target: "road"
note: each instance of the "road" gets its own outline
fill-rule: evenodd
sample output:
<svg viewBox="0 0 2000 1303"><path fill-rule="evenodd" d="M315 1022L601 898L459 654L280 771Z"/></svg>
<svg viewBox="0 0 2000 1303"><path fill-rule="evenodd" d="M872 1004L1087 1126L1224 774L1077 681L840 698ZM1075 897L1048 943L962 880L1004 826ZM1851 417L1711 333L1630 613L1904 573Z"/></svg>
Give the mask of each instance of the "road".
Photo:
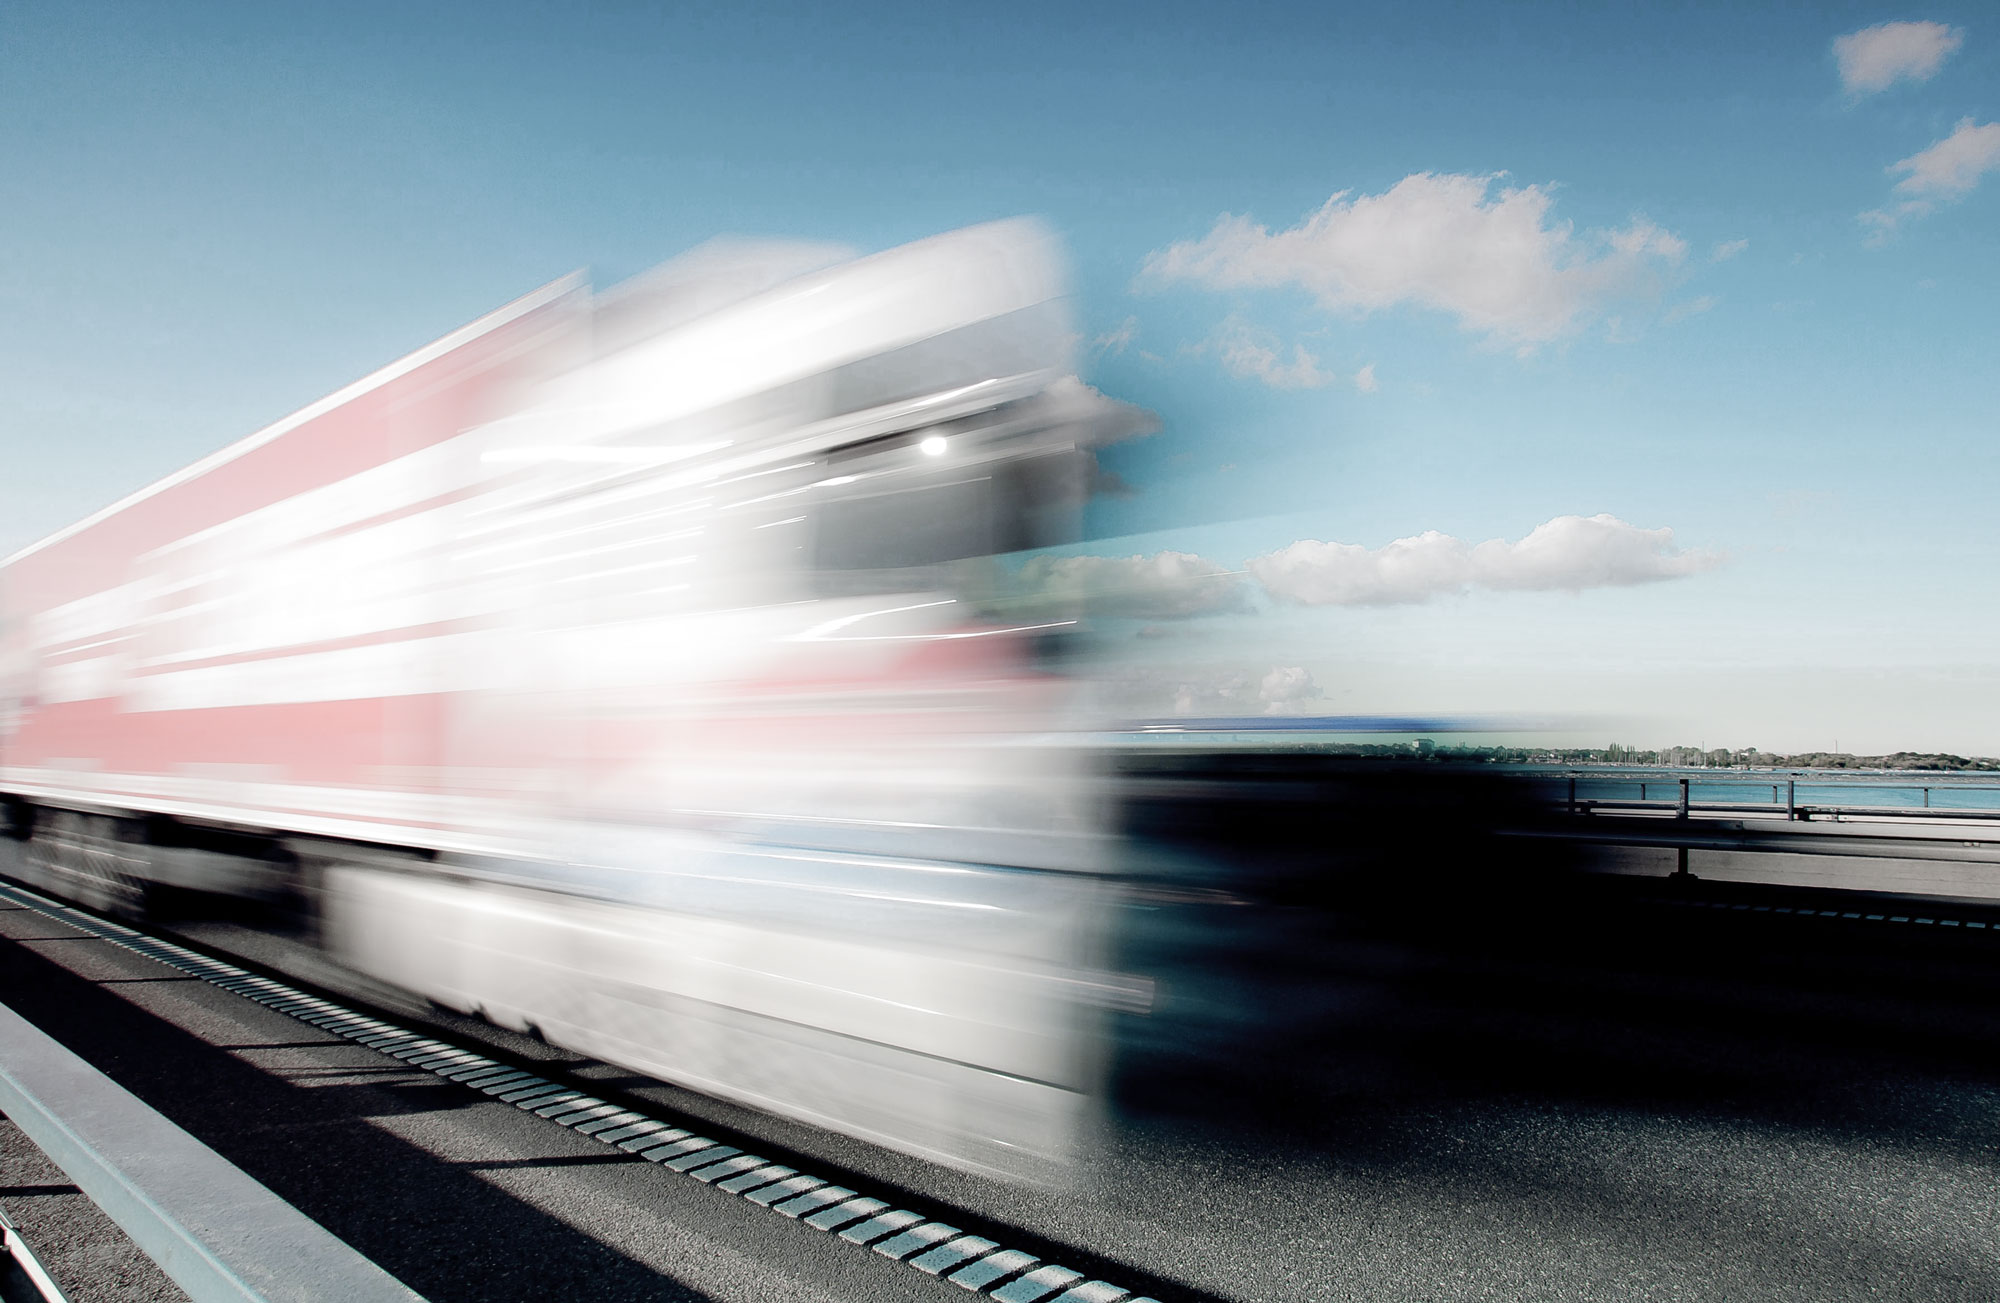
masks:
<svg viewBox="0 0 2000 1303"><path fill-rule="evenodd" d="M1656 885L1614 881L1601 892L1461 902L1417 889L1362 910L1275 920L1262 979L1278 991L1307 978L1315 995L1221 1061L1133 1060L1074 1186L1050 1191L985 1181L641 1080L474 1022L432 1014L441 1031L781 1150L1030 1248L1171 1300L2000 1298L2000 936L1969 930L1685 905ZM346 1042L21 910L0 910L0 998L431 1299L940 1299L966 1296L945 1284ZM182 919L178 934L350 996L365 995L295 942L233 921Z"/></svg>

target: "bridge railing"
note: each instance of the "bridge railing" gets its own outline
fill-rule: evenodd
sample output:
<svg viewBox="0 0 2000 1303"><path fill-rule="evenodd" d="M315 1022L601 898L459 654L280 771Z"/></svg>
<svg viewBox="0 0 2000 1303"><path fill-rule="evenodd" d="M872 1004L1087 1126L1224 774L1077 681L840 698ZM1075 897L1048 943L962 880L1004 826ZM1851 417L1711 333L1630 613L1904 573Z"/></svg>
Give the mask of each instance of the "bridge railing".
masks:
<svg viewBox="0 0 2000 1303"><path fill-rule="evenodd" d="M1726 787L1733 799L1701 798L1702 780L1689 776L1617 776L1573 771L1562 776L1562 791L1553 798L1570 815L1587 815L1596 811L1689 818L1725 815L1751 815L1797 821L1858 818L1985 822L2000 820L2000 783L1910 783L1874 780L1874 776L1844 781L1805 775L1804 782L1821 789L1845 785L1880 792L1911 793L1917 803L1900 805L1799 799L1800 774L1770 781L1739 774L1708 781L1709 787ZM1992 806L1934 803L1933 793L1991 793ZM1636 799L1578 793L1580 782L1600 790L1613 784L1637 788ZM1744 790L1769 787L1771 801L1740 799Z"/></svg>
<svg viewBox="0 0 2000 1303"><path fill-rule="evenodd" d="M12 1009L0 1003L0 1110L132 1239L194 1303L423 1303L421 1297L241 1170L145 1104Z"/></svg>

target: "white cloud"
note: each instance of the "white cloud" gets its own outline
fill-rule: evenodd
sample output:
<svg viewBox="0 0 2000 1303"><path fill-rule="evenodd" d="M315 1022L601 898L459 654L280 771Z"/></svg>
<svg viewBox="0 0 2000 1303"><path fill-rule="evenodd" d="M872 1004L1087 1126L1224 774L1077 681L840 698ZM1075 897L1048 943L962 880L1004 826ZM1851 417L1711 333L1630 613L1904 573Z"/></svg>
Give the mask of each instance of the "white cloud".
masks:
<svg viewBox="0 0 2000 1303"><path fill-rule="evenodd" d="M1977 125L1968 117L1959 122L1951 135L1920 152L1890 166L1889 172L1905 174L1895 191L1920 197L1957 198L1971 191L1985 173L2000 167L2000 122Z"/></svg>
<svg viewBox="0 0 2000 1303"><path fill-rule="evenodd" d="M1377 391L1378 385L1373 362L1363 366L1355 373L1354 380L1355 388L1361 393L1372 393Z"/></svg>
<svg viewBox="0 0 2000 1303"><path fill-rule="evenodd" d="M1079 556L1030 558L1019 574L1021 585L1058 601L1078 601L1098 617L1154 620L1191 617L1241 609L1246 601L1243 578L1202 557L1182 552L1164 551L1152 555L1121 557Z"/></svg>
<svg viewBox="0 0 2000 1303"><path fill-rule="evenodd" d="M1538 185L1494 190L1498 176L1420 173L1409 176L1381 195L1337 194L1297 227L1273 232L1243 216L1226 215L1200 240L1179 242L1148 257L1144 273L1162 282L1190 282L1217 289L1298 287L1312 294L1329 310L1363 313L1411 303L1449 313L1466 329L1527 347L1570 333L1604 302L1650 290L1660 270L1685 256L1686 242L1645 219L1593 237L1577 237L1569 223L1551 220L1552 191Z"/></svg>
<svg viewBox="0 0 2000 1303"><path fill-rule="evenodd" d="M1973 190L1986 173L2000 168L2000 122L1977 124L1969 117L1961 120L1950 135L1921 151L1888 167L1889 174L1903 173L1893 190L1906 198L1891 206L1862 213L1859 220L1873 229L1875 242L1887 237L1902 219L1926 215L1939 203L1959 198Z"/></svg>
<svg viewBox="0 0 2000 1303"><path fill-rule="evenodd" d="M1720 262L1733 258L1747 250L1750 242L1747 238L1743 238L1719 243L1713 251L1711 261Z"/></svg>
<svg viewBox="0 0 2000 1303"><path fill-rule="evenodd" d="M1676 548L1671 528L1641 529L1605 513L1593 517L1557 516L1516 542L1494 539L1474 546L1437 530L1397 540L1379 549L1306 539L1247 562L1248 572L1277 600L1306 605L1389 605L1418 603L1477 587L1506 590L1569 590L1638 584L1680 577L1711 568L1721 560L1713 553Z"/></svg>
<svg viewBox="0 0 2000 1303"><path fill-rule="evenodd" d="M1254 330L1241 320L1231 317L1200 351L1216 351L1225 370L1238 378L1256 379L1274 388L1291 390L1323 387L1332 381L1333 376L1321 368L1319 359L1299 344L1295 344L1289 359L1283 354L1281 345L1267 334Z"/></svg>
<svg viewBox="0 0 2000 1303"><path fill-rule="evenodd" d="M1961 47L1963 32L1934 21L1900 21L1879 24L1834 39L1833 48L1844 89L1857 95L1878 92L1903 79L1923 81L1935 75L1945 58Z"/></svg>
<svg viewBox="0 0 2000 1303"><path fill-rule="evenodd" d="M1111 331L1097 337L1092 344L1092 355L1120 355L1135 341L1138 326L1137 317L1129 316Z"/></svg>
<svg viewBox="0 0 2000 1303"><path fill-rule="evenodd" d="M1268 593L1279 600L1308 605L1392 605L1424 601L1443 593L1463 591L1470 579L1470 548L1461 540L1432 530L1372 550L1357 544L1301 540L1275 552L1251 559L1246 568Z"/></svg>
<svg viewBox="0 0 2000 1303"><path fill-rule="evenodd" d="M1580 591L1587 588L1633 585L1687 576L1714 567L1722 560L1716 553L1676 548L1671 528L1642 529L1607 513L1589 517L1559 516L1541 525L1517 542L1490 540L1472 549L1473 583L1496 589Z"/></svg>

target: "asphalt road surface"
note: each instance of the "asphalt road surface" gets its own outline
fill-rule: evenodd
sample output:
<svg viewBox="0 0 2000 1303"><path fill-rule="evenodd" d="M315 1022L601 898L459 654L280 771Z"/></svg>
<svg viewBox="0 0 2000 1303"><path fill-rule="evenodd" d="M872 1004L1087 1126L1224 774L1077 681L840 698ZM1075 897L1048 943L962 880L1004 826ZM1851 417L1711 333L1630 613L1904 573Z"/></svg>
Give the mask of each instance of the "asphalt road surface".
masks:
<svg viewBox="0 0 2000 1303"><path fill-rule="evenodd" d="M1002 1240L1170 1299L1995 1299L2000 1284L2000 938L1972 905L1950 914L1959 927L1866 920L1850 898L1702 883L1679 894L1626 880L1569 899L1435 898L1419 890L1362 911L1259 917L1229 978L1248 1007L1285 1006L1195 1057L1137 1048L1127 1058L1092 1150L1068 1189L1031 1189L982 1180L645 1081L471 1021L430 1014L429 1027L780 1152ZM19 909L0 910L0 998L430 1299L964 1299L958 1289ZM180 919L175 933L352 999L371 995L256 919ZM1833 902L1836 918L1776 912ZM76 1298L133 1298L85 1284Z"/></svg>

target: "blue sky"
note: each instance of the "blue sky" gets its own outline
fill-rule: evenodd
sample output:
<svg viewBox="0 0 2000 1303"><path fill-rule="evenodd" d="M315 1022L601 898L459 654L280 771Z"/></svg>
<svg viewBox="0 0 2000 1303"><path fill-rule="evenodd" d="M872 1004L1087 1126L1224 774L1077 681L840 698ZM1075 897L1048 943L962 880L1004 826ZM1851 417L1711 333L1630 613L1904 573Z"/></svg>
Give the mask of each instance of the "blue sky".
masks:
<svg viewBox="0 0 2000 1303"><path fill-rule="evenodd" d="M1565 713L1596 740L1876 749L1910 746L2000 755L2000 521L1989 505L2000 479L2000 169L2000 25L1980 6L1680 6L1652 13L1516 6L729 6L712 12L497 4L412 15L400 7L14 5L0 13L0 120L6 133L0 287L0 550L31 540L576 266L612 283L718 233L813 237L874 249L995 216L1042 214L1071 244L1087 379L1162 416L1163 432L1111 455L1134 495L1098 504L1092 551L1111 558L1181 553L1236 579L1207 614L1174 602L1107 629L1139 690L1215 708ZM1344 589L1327 576L1380 573L1383 547L1431 530L1462 544L1431 586ZM1473 546L1600 513L1647 535L1604 535L1552 569ZM1285 575L1254 563L1301 542L1355 544L1365 555L1298 551Z"/></svg>

